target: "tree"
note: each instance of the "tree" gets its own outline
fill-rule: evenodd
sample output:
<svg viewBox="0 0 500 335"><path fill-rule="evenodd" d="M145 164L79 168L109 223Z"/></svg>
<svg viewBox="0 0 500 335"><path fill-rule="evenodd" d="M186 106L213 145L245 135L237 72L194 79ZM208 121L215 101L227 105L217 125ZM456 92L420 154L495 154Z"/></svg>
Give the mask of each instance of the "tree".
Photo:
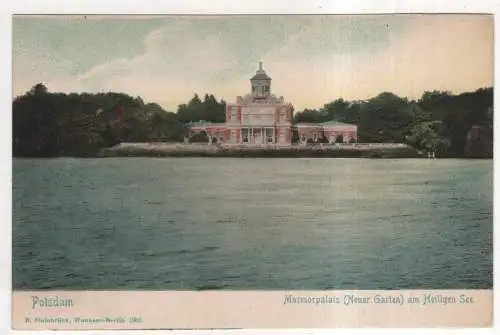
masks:
<svg viewBox="0 0 500 335"><path fill-rule="evenodd" d="M362 105L366 102L362 101L353 101L349 103L348 111L343 120L343 122L350 124L354 124L358 125L360 124L362 109Z"/></svg>
<svg viewBox="0 0 500 335"><path fill-rule="evenodd" d="M218 101L212 94L205 94L202 102L197 94L186 103L179 105L177 113L168 112L155 102L146 103L140 98L121 93L51 93L43 83L38 83L24 94L14 98L12 106L12 145L13 155L27 157L83 156L94 155L101 149L125 141L147 141L154 138L171 141L181 141L188 133L188 123L195 121L225 122L225 100ZM382 93L371 99L350 101L339 99L327 103L320 109L307 109L294 114L294 122L307 122L318 123L333 119L357 125L359 142L406 142L421 150L432 150L460 157L469 156L491 157L493 141L493 87L455 95L441 91L425 92L418 101L412 101L389 92ZM298 134L293 133L293 141L298 140Z"/></svg>
<svg viewBox="0 0 500 335"><path fill-rule="evenodd" d="M48 88L42 83L38 83L32 87L28 93L28 95L33 95L38 96L43 95L48 93Z"/></svg>
<svg viewBox="0 0 500 335"><path fill-rule="evenodd" d="M190 100L188 104L183 104L179 105L177 114L180 122L187 123L199 121L216 122L225 122L225 115L226 105L224 101L218 102L216 98L212 95L205 94L203 103L199 98L197 94Z"/></svg>
<svg viewBox="0 0 500 335"><path fill-rule="evenodd" d="M297 123L317 123L326 121L326 120L320 111L312 109L304 109L303 111L299 112L294 115L294 122Z"/></svg>
<svg viewBox="0 0 500 335"><path fill-rule="evenodd" d="M324 121L333 120L337 120L343 122L346 118L349 112L350 103L346 101L341 98L324 105L323 110L323 114L326 120Z"/></svg>
<svg viewBox="0 0 500 335"><path fill-rule="evenodd" d="M450 145L450 141L445 137L441 135L442 122L438 121L432 121L417 124L412 130L411 135L407 137L408 143L420 150L425 150L429 152L446 153Z"/></svg>
<svg viewBox="0 0 500 335"><path fill-rule="evenodd" d="M155 103L145 104L139 96L135 98L122 93L99 93L95 94L85 93L78 94L50 93L43 84L37 84L25 94L17 97L13 100L12 111L13 140L12 144L13 156L24 157L85 156L94 155L102 148L113 146L120 142L127 141L137 142L147 141L156 134L160 132L170 139L175 140L181 140L186 132L184 125L178 121L178 116L174 113L168 113Z"/></svg>
<svg viewBox="0 0 500 335"><path fill-rule="evenodd" d="M414 120L414 124L416 124L433 121L433 117L431 112L429 110L425 110L419 106L416 102L411 102L408 107L408 113L412 115L413 115Z"/></svg>
<svg viewBox="0 0 500 335"><path fill-rule="evenodd" d="M362 104L361 109L359 127L359 135L362 142L373 142L377 143L386 142L402 142L409 133L414 123L414 116L408 109L408 103L407 99L399 97L391 92L384 92Z"/></svg>
<svg viewBox="0 0 500 335"><path fill-rule="evenodd" d="M192 143L207 143L209 142L209 138L206 132L202 131L201 132L193 134L189 139L189 142Z"/></svg>

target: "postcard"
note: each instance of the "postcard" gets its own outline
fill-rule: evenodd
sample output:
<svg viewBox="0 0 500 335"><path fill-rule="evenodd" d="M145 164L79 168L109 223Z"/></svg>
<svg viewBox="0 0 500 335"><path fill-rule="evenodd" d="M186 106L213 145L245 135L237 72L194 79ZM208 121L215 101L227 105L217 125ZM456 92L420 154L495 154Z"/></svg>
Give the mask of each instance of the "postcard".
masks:
<svg viewBox="0 0 500 335"><path fill-rule="evenodd" d="M374 15L13 15L12 180L12 327L18 330L91 330L162 329L432 327L482 328L493 326L493 16L486 14L388 14Z"/></svg>

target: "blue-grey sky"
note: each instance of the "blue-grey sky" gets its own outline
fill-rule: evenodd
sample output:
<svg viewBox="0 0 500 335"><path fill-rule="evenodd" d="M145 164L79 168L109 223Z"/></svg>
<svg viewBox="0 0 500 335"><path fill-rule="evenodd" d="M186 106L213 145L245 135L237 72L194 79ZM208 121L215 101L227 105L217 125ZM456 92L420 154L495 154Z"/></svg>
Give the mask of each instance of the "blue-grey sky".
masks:
<svg viewBox="0 0 500 335"><path fill-rule="evenodd" d="M13 21L13 93L18 96L40 81L45 83L50 91L73 92L118 91L159 103L169 111L175 111L178 104L185 102L195 94L211 93L227 101L234 101L236 96L249 92L249 80L262 59L264 68L273 79L272 90L278 96L282 95L298 109L321 107L324 103L341 97L345 99L367 99L385 90L416 99L426 90L447 90L457 93L493 85L493 20L490 16L472 15L422 15L330 16L254 16L102 17L94 16L40 17L15 17Z"/></svg>

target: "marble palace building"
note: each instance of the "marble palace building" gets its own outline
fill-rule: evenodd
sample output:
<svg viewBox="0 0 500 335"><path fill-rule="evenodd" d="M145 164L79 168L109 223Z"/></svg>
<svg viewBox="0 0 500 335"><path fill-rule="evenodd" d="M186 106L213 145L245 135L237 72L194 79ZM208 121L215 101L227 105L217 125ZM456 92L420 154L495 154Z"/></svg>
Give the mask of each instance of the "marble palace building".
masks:
<svg viewBox="0 0 500 335"><path fill-rule="evenodd" d="M201 122L190 126L191 133L204 132L212 138L216 138L218 142L237 144L292 144L292 137L301 142L310 141L316 142L325 137L330 143L339 142L352 142L357 140L357 126L333 121L320 124L292 124L293 116L293 107L291 103L285 101L282 96L278 97L271 93L271 79L263 68L262 61L254 76L250 79L252 91L244 96L238 96L235 102L226 104L226 123L217 123Z"/></svg>

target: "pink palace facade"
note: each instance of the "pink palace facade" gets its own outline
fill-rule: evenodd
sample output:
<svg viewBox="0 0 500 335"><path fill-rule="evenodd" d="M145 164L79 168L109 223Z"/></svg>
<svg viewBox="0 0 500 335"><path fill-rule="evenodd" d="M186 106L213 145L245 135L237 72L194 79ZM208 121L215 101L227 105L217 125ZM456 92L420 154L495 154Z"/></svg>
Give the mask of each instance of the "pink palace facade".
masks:
<svg viewBox="0 0 500 335"><path fill-rule="evenodd" d="M310 138L315 142L325 136L331 144L336 142L340 135L343 142L349 142L357 139L357 129L355 125L343 124L333 121L322 124L302 124L292 125L293 113L293 107L291 103L285 101L282 96L278 97L271 93L271 79L264 70L260 61L259 68L251 79L251 93L237 97L235 103L226 103L226 123L200 123L189 127L192 133L203 132L220 142L236 144L292 144L292 132L297 131L299 141L303 142Z"/></svg>

